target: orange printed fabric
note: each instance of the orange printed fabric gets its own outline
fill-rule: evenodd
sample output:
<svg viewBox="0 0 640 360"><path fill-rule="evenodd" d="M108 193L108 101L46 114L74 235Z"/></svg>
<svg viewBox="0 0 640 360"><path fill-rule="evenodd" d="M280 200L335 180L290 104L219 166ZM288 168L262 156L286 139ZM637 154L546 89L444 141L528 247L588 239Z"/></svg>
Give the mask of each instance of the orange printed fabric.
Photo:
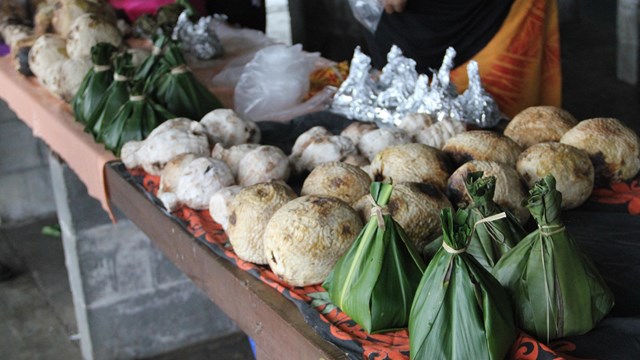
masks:
<svg viewBox="0 0 640 360"><path fill-rule="evenodd" d="M471 59L478 62L481 79L484 87L495 99L503 113L511 118L528 106L545 105L560 106L562 82L561 75L560 48L557 4L555 0L515 0L502 26L491 41ZM452 81L459 91L464 91L468 85L466 63L454 69L451 74Z"/></svg>
<svg viewBox="0 0 640 360"><path fill-rule="evenodd" d="M385 360L409 360L409 337L406 329L378 334L369 334L360 326L331 302L326 291L319 285L300 287L294 287L278 278L267 266L262 266L247 262L237 257L228 243L226 235L219 224L212 220L208 210L197 211L183 206L172 214L184 222L187 230L199 241L207 245L212 251L226 259L241 269L248 272L280 293L295 304L302 313L305 319L320 336L344 350L350 359ZM554 342L548 347L522 332L512 348L508 359L524 360L578 359L561 354L557 351L575 351L575 345L567 341ZM156 195L159 185L159 177L147 174L141 168L130 171L136 183L141 184L147 192Z"/></svg>
<svg viewBox="0 0 640 360"><path fill-rule="evenodd" d="M610 184L608 188L600 188L594 189L592 194L591 199L597 202L607 204L618 204L627 205L627 210L630 215L640 215L640 173L636 178L629 182L618 182Z"/></svg>

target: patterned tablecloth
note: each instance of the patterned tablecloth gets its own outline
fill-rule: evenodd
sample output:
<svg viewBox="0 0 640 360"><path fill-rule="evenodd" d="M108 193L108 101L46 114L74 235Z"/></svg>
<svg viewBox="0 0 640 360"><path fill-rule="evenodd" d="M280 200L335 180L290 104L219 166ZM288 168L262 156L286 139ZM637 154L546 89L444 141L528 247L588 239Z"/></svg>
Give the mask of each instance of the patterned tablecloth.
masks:
<svg viewBox="0 0 640 360"><path fill-rule="evenodd" d="M591 359L595 358L626 359L640 359L640 277L640 175L631 181L614 184L607 188L596 189L587 203L577 209L565 212L565 223L571 235L578 241L585 252L592 258L616 296L616 306L610 315L593 330L585 335L563 339L547 344L542 343L524 333L520 333L509 354L509 359ZM220 226L212 220L207 210L197 211L184 207L166 215L176 219L193 235L195 240L203 243L215 253L269 285L295 304L311 327L325 339L340 347L353 359L408 359L409 341L406 329L398 331L372 335L367 333L343 312L331 303L325 290L319 285L303 287L293 287L282 281L266 266L259 266L239 259L228 243L226 235ZM278 145L287 150L291 140L311 125L325 125L338 132L346 123L330 114L322 114L307 122L295 121L290 124L262 124L266 142ZM117 171L134 186L144 189L150 200L163 207L155 196L159 185L159 178L148 174L139 169L128 171L120 165ZM294 189L300 185L294 178L292 185ZM290 134L283 138L281 134Z"/></svg>

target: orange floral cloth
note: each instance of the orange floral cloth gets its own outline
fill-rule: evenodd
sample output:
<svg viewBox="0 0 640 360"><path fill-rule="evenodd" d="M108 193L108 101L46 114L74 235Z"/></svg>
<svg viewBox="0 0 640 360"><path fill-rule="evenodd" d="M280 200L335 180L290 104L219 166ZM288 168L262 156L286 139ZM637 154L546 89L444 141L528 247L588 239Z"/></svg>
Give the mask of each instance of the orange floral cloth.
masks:
<svg viewBox="0 0 640 360"><path fill-rule="evenodd" d="M228 245L227 237L221 226L212 220L208 210L197 211L183 206L172 214L183 221L188 231L199 241L203 242L213 251L270 286L290 300L304 313L305 317L322 337L338 346L353 358L384 360L409 360L409 337L406 329L378 334L369 334L360 326L331 302L326 291L319 285L300 287L294 287L281 280L266 266L261 266L241 260ZM568 341L558 341L546 346L526 334L521 333L512 348L508 358L518 360L577 359L560 353L575 351L575 345ZM156 195L159 185L159 177L146 174L142 169L129 171L137 183L142 185L148 193Z"/></svg>
<svg viewBox="0 0 640 360"><path fill-rule="evenodd" d="M561 75L560 48L557 4L555 0L515 0L501 28L491 41L471 59L478 62L481 79L486 90L494 97L500 108L507 116L512 117L529 106L542 105L560 106L562 82ZM451 80L460 92L464 91L468 85L468 78L466 68L467 62L452 70Z"/></svg>

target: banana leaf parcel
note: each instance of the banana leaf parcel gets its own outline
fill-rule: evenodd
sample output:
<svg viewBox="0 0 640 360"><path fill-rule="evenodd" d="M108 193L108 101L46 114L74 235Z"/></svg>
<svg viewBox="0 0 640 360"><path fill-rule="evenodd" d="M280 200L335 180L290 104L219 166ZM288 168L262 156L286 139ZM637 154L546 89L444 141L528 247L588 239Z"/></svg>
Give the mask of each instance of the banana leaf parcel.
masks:
<svg viewBox="0 0 640 360"><path fill-rule="evenodd" d="M137 68L134 76L134 80L138 81L145 80L149 80L153 75L160 65L160 60L162 57L162 52L168 40L167 36L160 35L155 39L151 55L146 58Z"/></svg>
<svg viewBox="0 0 640 360"><path fill-rule="evenodd" d="M85 76L77 92L72 101L72 107L76 121L85 124L92 114L113 80L112 57L117 48L109 43L99 43L91 48L91 55L93 66Z"/></svg>
<svg viewBox="0 0 640 360"><path fill-rule="evenodd" d="M413 302L409 324L410 351L411 359L488 359L503 360L516 339L517 331L515 327L510 300L507 292L493 276L472 256L466 251L474 229L468 222L469 210L461 209L454 213L449 207L441 211L443 235L443 244L429 264L423 276ZM492 221L503 214L481 220Z"/></svg>
<svg viewBox="0 0 640 360"><path fill-rule="evenodd" d="M129 141L140 141L147 137L151 131L163 122L167 120L176 117L161 106L154 103L152 99L145 95L144 82L140 81L132 84L128 101L120 107L113 120L103 131L100 136L106 148L119 155L120 150L125 143Z"/></svg>
<svg viewBox="0 0 640 360"><path fill-rule="evenodd" d="M164 56L161 61L163 63L154 76L153 85L156 100L161 104L165 105L168 110L180 117L185 117L196 120L200 120L207 113L222 106L218 99L203 85L197 80L187 65L180 49L178 45L172 43L167 46Z"/></svg>
<svg viewBox="0 0 640 360"><path fill-rule="evenodd" d="M337 263L323 285L328 292L332 302L370 333L382 332L407 327L409 312L414 295L423 273L425 266L413 244L401 227L383 210L389 200L392 190L392 185L375 182L371 185L371 192L374 214L348 251Z"/></svg>
<svg viewBox="0 0 640 360"><path fill-rule="evenodd" d="M131 54L125 52L117 56L114 61L114 69L113 80L101 100L97 105L94 111L88 119L85 125L85 131L92 133L98 142L102 142L101 135L102 131L111 124L121 106L129 100L129 82L133 72L134 68L131 62Z"/></svg>
<svg viewBox="0 0 640 360"><path fill-rule="evenodd" d="M507 210L502 208L493 201L496 180L495 176L483 177L484 172L473 172L468 174L465 184L468 193L472 200L471 204L467 208L469 212L468 222L471 227L480 220L496 214L504 212L507 217L489 222L479 223L472 235L467 252L476 258L481 265L490 272L501 257L512 248L523 238L527 235L525 230L514 215ZM425 247L425 253L428 258L432 258L442 245L442 237L440 237Z"/></svg>
<svg viewBox="0 0 640 360"><path fill-rule="evenodd" d="M610 311L614 304L613 295L592 263L582 252L579 247L566 231L560 217L562 195L556 188L555 178L551 175L547 175L530 190L526 205L538 224L538 228L526 237L508 253L503 256L493 269L494 276L510 291L515 307L516 322L523 330L543 341L548 341L561 337L584 334L590 330Z"/></svg>

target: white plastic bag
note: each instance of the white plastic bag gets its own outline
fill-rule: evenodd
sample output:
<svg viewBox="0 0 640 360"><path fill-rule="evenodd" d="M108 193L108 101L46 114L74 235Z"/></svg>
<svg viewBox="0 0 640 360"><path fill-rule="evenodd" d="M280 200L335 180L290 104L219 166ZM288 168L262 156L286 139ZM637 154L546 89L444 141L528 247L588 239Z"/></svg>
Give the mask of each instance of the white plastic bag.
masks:
<svg viewBox="0 0 640 360"><path fill-rule="evenodd" d="M375 33L376 30L384 9L383 5L381 0L349 0L349 3L354 16L364 27L372 33Z"/></svg>
<svg viewBox="0 0 640 360"><path fill-rule="evenodd" d="M310 89L309 76L319 58L319 53L307 53L302 51L302 46L298 44L290 47L280 44L267 47L257 52L254 58L245 67L235 88L234 97L235 111L245 119L254 121L269 120L268 116L297 106Z"/></svg>

